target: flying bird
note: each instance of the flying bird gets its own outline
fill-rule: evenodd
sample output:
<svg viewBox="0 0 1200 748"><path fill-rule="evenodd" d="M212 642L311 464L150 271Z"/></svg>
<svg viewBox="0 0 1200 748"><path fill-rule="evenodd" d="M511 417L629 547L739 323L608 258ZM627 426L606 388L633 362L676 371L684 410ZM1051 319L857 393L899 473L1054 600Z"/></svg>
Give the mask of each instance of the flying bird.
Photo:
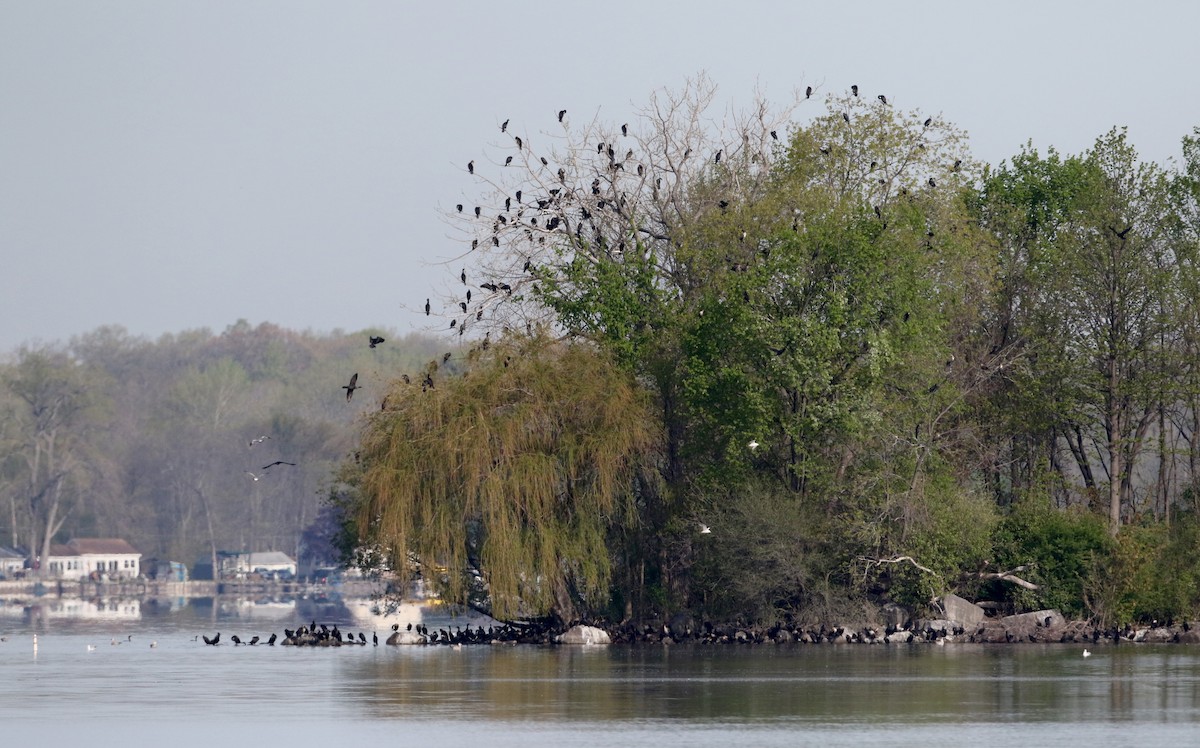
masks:
<svg viewBox="0 0 1200 748"><path fill-rule="evenodd" d="M260 480L260 476L248 471L245 471L247 475L251 477L252 480L256 482Z"/></svg>
<svg viewBox="0 0 1200 748"><path fill-rule="evenodd" d="M749 447L752 451L758 449L756 448L761 445L755 440L751 440L748 444Z"/></svg>
<svg viewBox="0 0 1200 748"><path fill-rule="evenodd" d="M711 534L711 528L703 523L699 523L699 534Z"/></svg>
<svg viewBox="0 0 1200 748"><path fill-rule="evenodd" d="M249 446L252 447L256 444L260 443L271 438L269 435L263 435L249 440Z"/></svg>
<svg viewBox="0 0 1200 748"><path fill-rule="evenodd" d="M296 463L288 462L280 460L275 461L260 468L264 471L278 465L296 466Z"/></svg>
<svg viewBox="0 0 1200 748"><path fill-rule="evenodd" d="M369 336L369 347L373 349L379 344L385 342L385 338L376 336Z"/></svg>
<svg viewBox="0 0 1200 748"><path fill-rule="evenodd" d="M561 123L563 120L567 110L563 109L558 112L558 121Z"/></svg>
<svg viewBox="0 0 1200 748"><path fill-rule="evenodd" d="M346 399L348 403L351 399L355 390L361 388L357 385L358 373L352 374L352 376L348 385L340 387L346 390Z"/></svg>

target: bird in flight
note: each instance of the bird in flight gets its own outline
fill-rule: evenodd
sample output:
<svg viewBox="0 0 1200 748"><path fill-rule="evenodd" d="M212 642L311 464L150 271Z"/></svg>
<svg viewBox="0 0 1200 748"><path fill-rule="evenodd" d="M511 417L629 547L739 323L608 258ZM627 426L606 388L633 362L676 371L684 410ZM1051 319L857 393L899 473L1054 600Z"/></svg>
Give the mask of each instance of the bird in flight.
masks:
<svg viewBox="0 0 1200 748"><path fill-rule="evenodd" d="M296 463L288 462L280 460L275 461L260 468L265 471L275 466L280 465L296 466Z"/></svg>
<svg viewBox="0 0 1200 748"><path fill-rule="evenodd" d="M699 534L711 534L711 528L703 523L699 523Z"/></svg>
<svg viewBox="0 0 1200 748"><path fill-rule="evenodd" d="M346 390L346 399L348 403L351 399L355 390L361 388L357 385L358 373L355 373L351 378L349 384L341 387L341 388ZM427 311L428 309L428 303L427 305Z"/></svg>
<svg viewBox="0 0 1200 748"><path fill-rule="evenodd" d="M271 438L269 435L263 435L249 440L248 446L252 447L256 444L262 443L262 442Z"/></svg>
<svg viewBox="0 0 1200 748"><path fill-rule="evenodd" d="M369 347L373 349L379 344L385 342L385 338L376 336L369 336Z"/></svg>
<svg viewBox="0 0 1200 748"><path fill-rule="evenodd" d="M256 482L260 480L260 476L257 475L249 471L246 471L246 474L251 477L252 480Z"/></svg>
<svg viewBox="0 0 1200 748"><path fill-rule="evenodd" d="M752 451L758 449L756 448L760 445L759 444L756 440L751 440L748 444L748 446Z"/></svg>

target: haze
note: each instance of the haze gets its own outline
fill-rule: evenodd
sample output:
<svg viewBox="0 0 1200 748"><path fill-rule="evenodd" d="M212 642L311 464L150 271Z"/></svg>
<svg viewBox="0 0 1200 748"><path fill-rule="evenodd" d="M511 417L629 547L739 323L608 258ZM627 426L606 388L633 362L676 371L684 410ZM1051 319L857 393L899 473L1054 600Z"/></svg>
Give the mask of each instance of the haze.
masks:
<svg viewBox="0 0 1200 748"><path fill-rule="evenodd" d="M746 104L757 85L770 99L787 100L794 88L813 85L822 96L858 84L866 94L885 93L896 106L938 113L970 132L975 156L992 164L1014 155L1025 141L1075 154L1114 125L1126 125L1143 159L1167 162L1199 121L1200 6L1192 3L1012 2L986 8L968 3L713 3L406 3L366 2L0 2L0 353L25 343L62 341L109 323L149 337L203 326L218 331L242 318L302 330L431 329L422 305L456 276L463 247L444 222L443 212L474 194L464 166L496 142L503 119L531 133L552 129L558 109L585 120L623 121L654 91L706 70L727 102Z"/></svg>

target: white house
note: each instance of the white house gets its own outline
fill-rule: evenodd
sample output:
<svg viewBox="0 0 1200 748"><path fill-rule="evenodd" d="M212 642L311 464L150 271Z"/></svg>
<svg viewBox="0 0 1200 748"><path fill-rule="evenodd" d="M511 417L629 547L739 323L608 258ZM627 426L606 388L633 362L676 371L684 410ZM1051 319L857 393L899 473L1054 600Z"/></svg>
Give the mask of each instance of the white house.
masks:
<svg viewBox="0 0 1200 748"><path fill-rule="evenodd" d="M13 578L14 575L24 569L26 559L25 554L15 549L0 546L0 578Z"/></svg>
<svg viewBox="0 0 1200 748"><path fill-rule="evenodd" d="M140 574L141 554L125 540L112 538L80 538L71 540L65 545L53 545L45 567L53 576L65 579L100 579L137 578Z"/></svg>

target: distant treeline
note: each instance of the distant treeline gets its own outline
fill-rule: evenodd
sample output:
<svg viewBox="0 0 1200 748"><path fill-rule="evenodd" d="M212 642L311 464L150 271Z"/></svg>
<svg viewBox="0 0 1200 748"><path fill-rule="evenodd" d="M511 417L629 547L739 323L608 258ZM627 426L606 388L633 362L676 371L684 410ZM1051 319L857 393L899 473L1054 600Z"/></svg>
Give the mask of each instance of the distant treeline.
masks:
<svg viewBox="0 0 1200 748"><path fill-rule="evenodd" d="M354 451L358 434L356 420L365 410L378 409L385 383L441 352L432 340L414 336L398 339L387 329L317 335L240 321L218 334L198 329L150 340L129 335L120 327L103 327L65 343L23 347L0 358L0 544L21 548L36 560L50 544L74 537L122 537L150 557L193 563L222 550L243 551L279 550L322 563L337 560L329 538L338 527L322 509L337 465ZM357 372L359 389L348 403L344 387ZM370 348L370 336L385 337L386 341Z"/></svg>

